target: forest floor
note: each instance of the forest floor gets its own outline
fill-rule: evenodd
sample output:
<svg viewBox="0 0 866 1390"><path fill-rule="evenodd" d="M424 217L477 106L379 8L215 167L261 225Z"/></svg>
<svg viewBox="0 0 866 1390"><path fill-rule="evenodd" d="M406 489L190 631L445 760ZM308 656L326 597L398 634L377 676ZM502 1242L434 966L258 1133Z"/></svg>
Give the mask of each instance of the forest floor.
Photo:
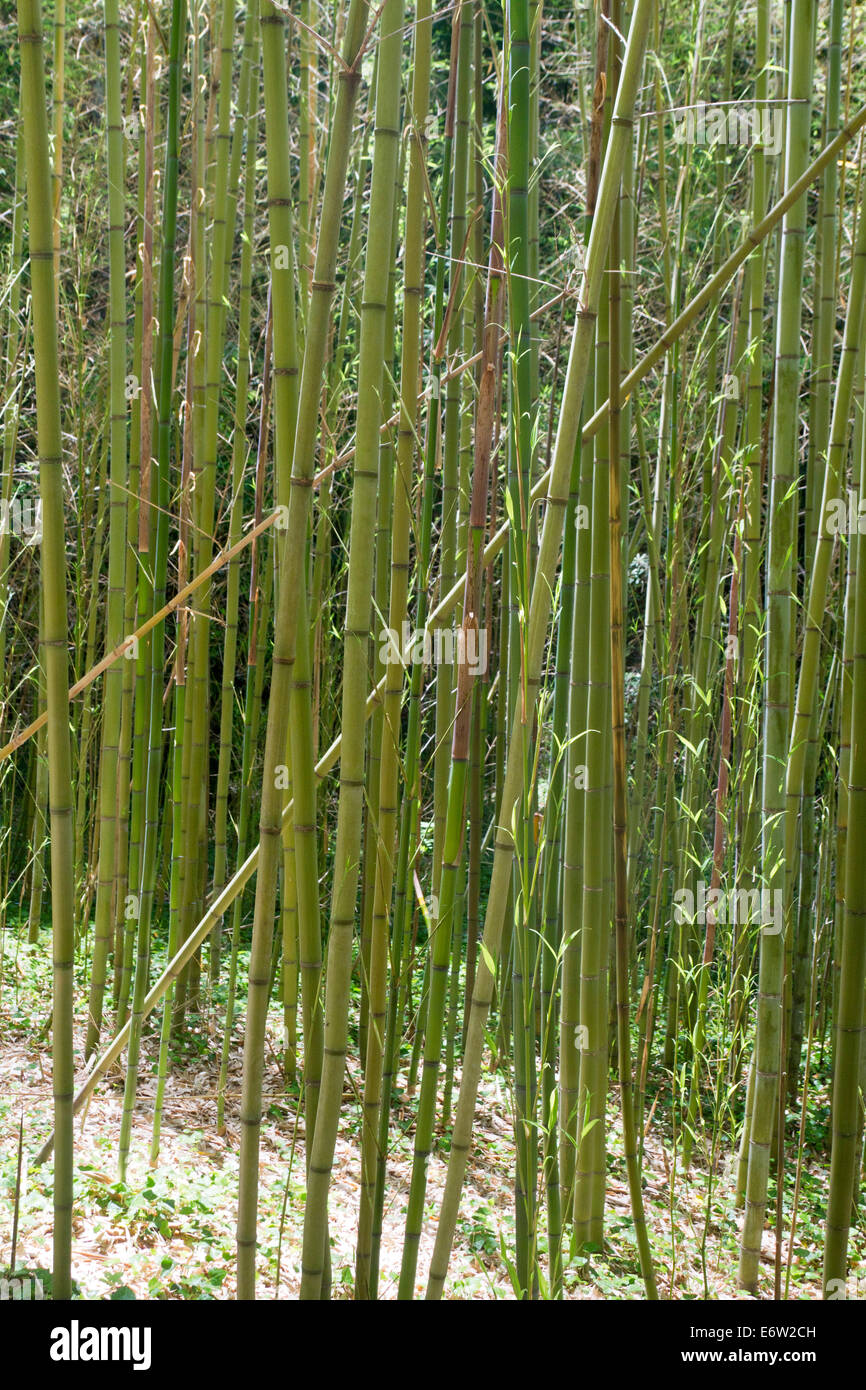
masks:
<svg viewBox="0 0 866 1390"><path fill-rule="evenodd" d="M117 1157L123 1096L123 1069L116 1064L76 1122L74 1274L82 1298L219 1299L233 1298L243 1033L236 1025L229 1069L225 1132L217 1135L217 1091L222 1034L204 1020L176 1060L166 1085L159 1166L149 1167L159 1010L145 1035L126 1183L118 1181ZM52 1221L51 1164L33 1167L33 1159L52 1128L51 1057L37 1003L45 964L23 947L0 995L0 1270L9 1264L14 1216L19 1127L23 1118L23 1159L15 1268L47 1270L51 1265ZM747 1298L736 1290L739 1214L732 1203L734 1164L728 1155L714 1175L696 1163L687 1178L679 1170L670 1136L669 1109L661 1095L647 1126L643 1172L647 1212L661 1297L680 1299ZM513 1155L512 1098L499 1072L484 1073L470 1161L445 1297L456 1299L513 1299ZM279 1012L274 1009L265 1060L265 1102L260 1155L258 1294L267 1299L297 1297L304 1207L304 1134L299 1091L283 1084ZM605 1250L577 1256L566 1250L565 1296L574 1299L643 1298L618 1124L618 1090L612 1086L609 1101L608 1195ZM330 1201L333 1298L352 1297L359 1188L359 1074L350 1061ZM802 1169L789 1298L819 1299L827 1161L817 1142ZM398 1100L394 1116L403 1134L389 1156L388 1196L381 1251L380 1298L395 1299L412 1162L411 1108ZM423 1297L448 1157L447 1134L429 1160L425 1221L419 1252L416 1297ZM763 1297L773 1297L774 1233L765 1232ZM786 1174L783 1274L788 1255L793 1174ZM853 1231L850 1268L866 1269L866 1239ZM811 1104L823 1113L828 1099L816 1082ZM538 1238L544 1266L547 1237Z"/></svg>

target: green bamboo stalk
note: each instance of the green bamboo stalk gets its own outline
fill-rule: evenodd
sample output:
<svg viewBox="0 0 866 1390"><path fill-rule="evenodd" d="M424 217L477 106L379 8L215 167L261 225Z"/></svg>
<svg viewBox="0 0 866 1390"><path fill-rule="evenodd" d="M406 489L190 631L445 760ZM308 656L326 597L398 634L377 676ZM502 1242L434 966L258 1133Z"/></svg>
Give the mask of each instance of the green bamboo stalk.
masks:
<svg viewBox="0 0 866 1390"><path fill-rule="evenodd" d="M767 632L764 663L765 685L763 748L763 788L762 881L767 888L785 892L785 762L790 736L790 670L792 646L792 582L795 538L795 500L792 490L794 462L797 455L797 403L800 373L799 350L806 208L804 197L785 214L777 323L772 468L767 576ZM781 1043L785 934L761 933L755 1093L750 1142L745 1217L742 1234L739 1277L742 1288L756 1290L772 1142L782 1066ZM808 164L812 59L812 0L792 0L785 181L789 189Z"/></svg>
<svg viewBox="0 0 866 1390"><path fill-rule="evenodd" d="M579 292L577 320L570 354L547 494L547 502L528 620L526 688L530 707L535 703L558 554L583 395L611 227L617 204L622 170L631 141L631 123L652 11L652 0L637 0L631 24L610 138L603 167L596 211ZM467 1159L480 1071L485 1021L490 1004L493 976L486 957L478 971L447 1175L428 1286L428 1297L439 1297L444 1284ZM499 813L492 881L485 920L484 948L494 967L499 953L514 847L510 825L522 775L522 727L517 718L513 727Z"/></svg>
<svg viewBox="0 0 866 1390"><path fill-rule="evenodd" d="M296 595L305 578L305 547L320 393L326 347L353 112L359 77L358 62L367 10L364 0L351 0L341 64L343 74L334 111L313 283L306 333L287 525L280 567L280 583L262 786L259 857L245 1042L238 1222L238 1297L245 1299L255 1296L255 1237L258 1181L258 1148L264 1039L282 797L275 771L285 751L291 676L295 653L298 613ZM318 1245L313 1269L321 1276L324 1248ZM278 436L277 449L289 447L289 439ZM263 15L265 22L273 22L278 16Z"/></svg>
<svg viewBox="0 0 866 1390"><path fill-rule="evenodd" d="M67 599L63 507L63 479L60 386L54 288L54 259L42 23L39 5L33 0L20 0L18 16L29 229L30 265L36 371L36 407L42 517L41 583L44 603L43 660L46 684L50 806L54 990L52 1032L55 1135L53 1257L52 1292L55 1299L71 1298L73 1187L73 1125L72 1096L74 1085L73 1016L74 896L73 866L74 844L71 756L67 711L68 663Z"/></svg>
<svg viewBox="0 0 866 1390"><path fill-rule="evenodd" d="M353 929L361 843L365 757L364 721L372 592L380 423L393 204L400 140L400 70L403 8L399 0L386 0L380 19L374 143L358 371L358 399L346 607L341 730L343 743L326 975L324 1062L305 1206L301 1299L316 1298L321 1293L326 1231L328 1191L341 1104L347 1040Z"/></svg>
<svg viewBox="0 0 866 1390"><path fill-rule="evenodd" d="M163 190L163 237L159 293L159 360L157 450L152 480L152 507L156 514L153 525L152 575L142 570L140 592L150 601L151 610L159 611L164 603L168 554L168 513L173 383L173 340L172 333L179 146L179 113L182 76L180 54L185 19L181 0L173 0L168 72L169 98ZM141 1010L147 989L150 953L150 928L156 869L157 810L162 758L162 674L165 632L164 622L160 622L142 645L138 667L147 666L149 684L146 779L143 802L144 831L140 865L137 925L138 956L130 1020L131 1026L118 1153L121 1178L125 1177L137 1083L142 1019Z"/></svg>
<svg viewBox="0 0 866 1390"><path fill-rule="evenodd" d="M362 1174L356 1269L356 1298L375 1296L378 1270L374 1265L375 1190L382 1117L387 1125L391 1086L383 1093L383 1076L389 1023L384 1005L397 824L401 710L404 676L403 663L395 661L388 642L383 701L383 732L379 784L378 828L370 968L371 1012L365 1061L364 1128L362 1139ZM421 0L415 16L407 189L400 386L401 411L397 437L396 472L391 539L391 578L388 613L388 631L401 633L408 609L412 468L415 451L425 230L424 178L431 63L431 1Z"/></svg>
<svg viewBox="0 0 866 1390"><path fill-rule="evenodd" d="M866 937L862 928L866 909L863 866L856 854L846 853L845 890L834 1056L831 1160L824 1247L823 1284L825 1298L835 1295L847 1279L849 1233L860 1182L860 1167L857 1161L860 1121L864 1015L864 992L866 988ZM863 703L866 698L866 569L863 546L857 538L854 589L850 755L847 791L846 839L855 845L863 832L866 809L866 745L854 732L863 719ZM866 448L860 447L860 496L866 495Z"/></svg>
<svg viewBox="0 0 866 1390"><path fill-rule="evenodd" d="M217 292L225 293L232 249L242 149L246 142L247 162L239 289L238 356L232 447L229 546L240 540L243 511L243 478L248 450L245 431L247 394L250 374L250 325L252 309L252 248L257 122L250 114L253 72L258 46L257 6L250 5L245 19L238 96L238 113L232 134L231 154L226 187L226 234L223 238L226 268L221 284L216 276ZM223 651L218 763L215 795L213 892L217 895L225 885L228 856L227 831L232 750L231 734L235 704L234 682L237 662L238 620L241 575L239 558L231 563L227 573L225 632ZM212 939L209 963L210 981L214 984L219 975L221 952L221 927ZM221 314L215 327L219 328L225 317ZM215 238L213 257L219 253ZM223 111L220 106L221 140Z"/></svg>
<svg viewBox="0 0 866 1390"><path fill-rule="evenodd" d="M121 98L120 25L118 0L106 0L104 25L107 110L107 171L109 195L109 278L110 470L108 599L105 632L105 651L112 651L122 640L125 601L127 450L128 405L125 397L126 359L124 145ZM115 888L118 808L116 795L124 669L115 664L106 674L102 734L98 879L88 1022L85 1056L88 1060L98 1046L109 951L111 947Z"/></svg>

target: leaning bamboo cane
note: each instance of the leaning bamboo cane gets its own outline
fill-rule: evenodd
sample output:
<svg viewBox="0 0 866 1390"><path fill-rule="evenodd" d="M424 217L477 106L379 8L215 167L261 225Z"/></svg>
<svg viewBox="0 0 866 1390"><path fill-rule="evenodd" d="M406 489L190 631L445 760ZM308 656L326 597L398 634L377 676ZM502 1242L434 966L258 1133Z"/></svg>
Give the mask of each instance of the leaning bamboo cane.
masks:
<svg viewBox="0 0 866 1390"><path fill-rule="evenodd" d="M124 656L130 657L136 651L138 642L180 606L192 594L221 568L227 564L272 526L282 527L285 521L285 510L278 508L249 530L242 539L219 554L206 568L180 589L176 595L125 638L72 686L67 690L67 701L74 699ZM0 761L12 754L47 723L47 714L43 713L0 749Z"/></svg>
<svg viewBox="0 0 866 1390"><path fill-rule="evenodd" d="M142 1023L162 999L187 964L257 871L261 846L256 846L238 868L223 890L213 901L202 918L146 995L141 1007ZM130 1034L130 1025L128 1021L118 1032L107 1049L93 1064L74 1096L72 1114L77 1114L100 1080L124 1051ZM339 761L341 741L338 737L322 755L315 767L316 777L323 781ZM54 1149L55 1137L53 1132L39 1152L36 1161L39 1165L46 1160ZM368 698L365 709L368 718L381 699L381 688L377 687ZM290 800L282 811L280 825L293 815L294 803Z"/></svg>
<svg viewBox="0 0 866 1390"><path fill-rule="evenodd" d="M785 214L803 195L866 123L866 106L863 106L770 210L762 220L748 231L732 253L660 336L652 347L620 383L620 394L623 402L631 395L635 387L658 363L732 278L739 267L776 227ZM429 622L431 629L453 610L462 595L465 579L462 575L447 594L443 596L430 615ZM610 403L609 397L596 410L583 427L580 438L587 440L594 436L609 413ZM489 563L500 553L508 538L510 527L506 521L495 533L485 549L485 563ZM547 469L537 481L530 495L531 501L536 502L545 497L551 478L551 470Z"/></svg>

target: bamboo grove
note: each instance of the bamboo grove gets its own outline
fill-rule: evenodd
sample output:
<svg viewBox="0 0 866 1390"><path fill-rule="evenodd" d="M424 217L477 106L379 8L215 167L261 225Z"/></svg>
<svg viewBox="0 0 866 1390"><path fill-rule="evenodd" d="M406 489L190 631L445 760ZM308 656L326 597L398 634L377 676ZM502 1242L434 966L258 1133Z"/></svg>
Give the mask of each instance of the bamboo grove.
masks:
<svg viewBox="0 0 866 1390"><path fill-rule="evenodd" d="M576 1261L622 1242L641 1298L674 1297L674 1259L649 1176L663 1132L670 1211L679 1180L719 1186L739 1234L728 1286L779 1300L790 1284L811 1109L825 1096L822 1290L831 1298L862 1252L866 759L866 429L863 15L844 0L693 1L366 0L104 0L104 5L17 0L19 112L3 111L0 609L0 1030L22 951L54 962L42 1029L52 1048L53 1110L24 1125L24 1155L54 1175L54 1296L72 1292L76 1155L91 1098L114 1086L119 1178L138 1172L143 1115L158 1168L178 1046L204 1029L216 1081L213 1128L237 1134L236 1296L257 1296L260 1148L276 1123L297 1135L304 1217L296 1255L300 1299L330 1298L337 1140L351 1126L356 1299L446 1297L482 1096L495 1079L509 1099L512 1226L502 1250L516 1298L570 1297ZM611 1231L611 1171L627 1190L629 1219ZM295 1104L290 1122L268 1108L275 1078ZM431 1208L430 1156L448 1165ZM394 1152L407 1144L406 1183L395 1183Z"/></svg>

